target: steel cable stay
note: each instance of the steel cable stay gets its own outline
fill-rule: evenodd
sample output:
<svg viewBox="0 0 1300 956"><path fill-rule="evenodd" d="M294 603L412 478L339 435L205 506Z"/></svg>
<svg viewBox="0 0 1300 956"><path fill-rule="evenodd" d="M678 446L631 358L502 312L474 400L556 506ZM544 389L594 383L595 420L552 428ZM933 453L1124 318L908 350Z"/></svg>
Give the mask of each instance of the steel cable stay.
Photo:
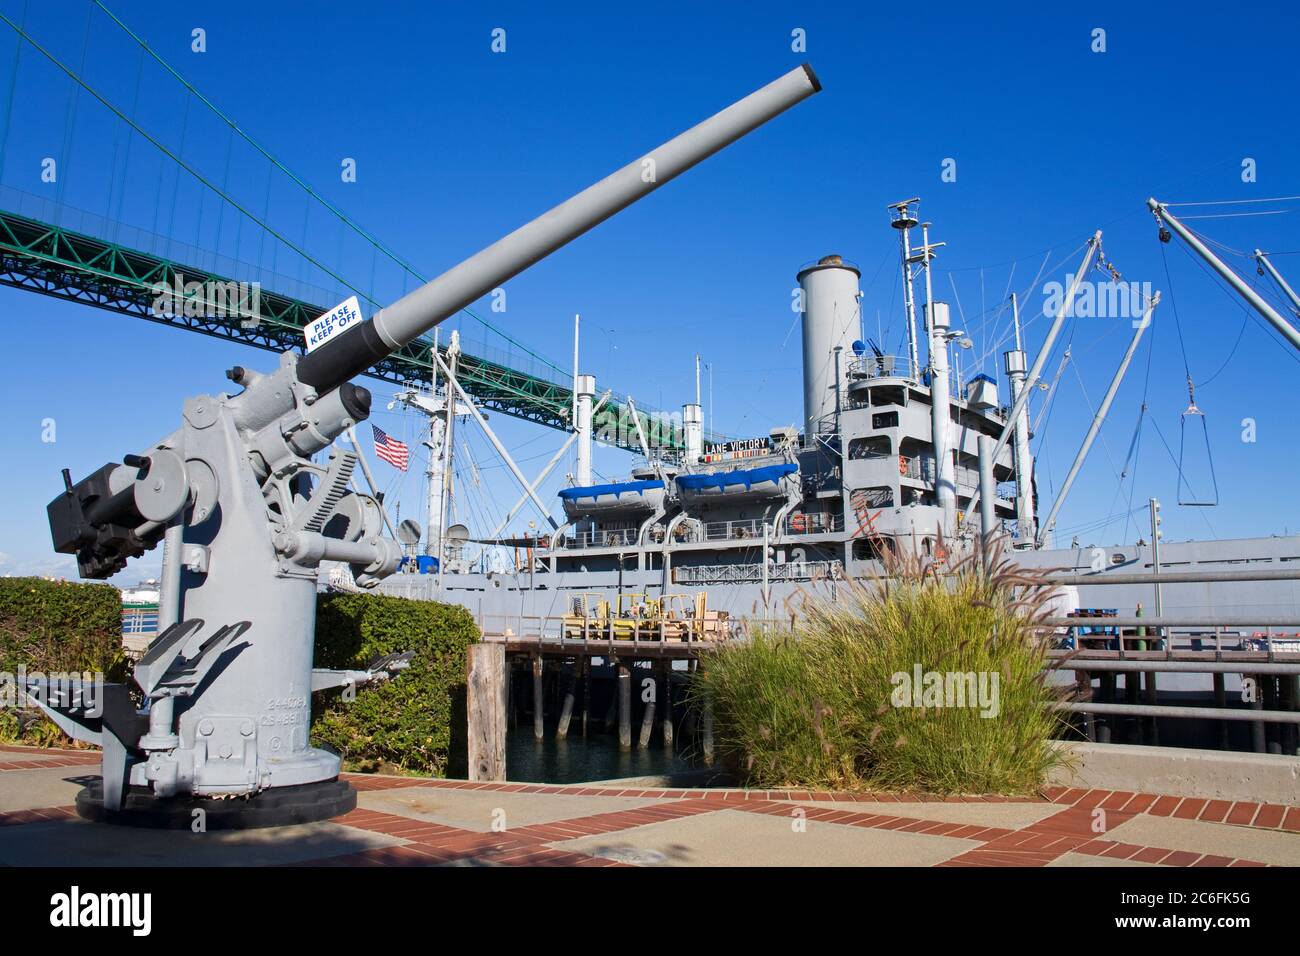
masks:
<svg viewBox="0 0 1300 956"><path fill-rule="evenodd" d="M1031 431L1039 444L1034 458L1045 458L1045 468L1035 470L1035 482L1036 484L1040 473L1046 475L1049 484L1048 491L1055 496L1055 490L1051 485L1050 457L1046 447L1046 433L1050 421L1058 386L1064 372L1072 357L1071 343L1067 342L1046 397L1033 424ZM1071 327L1071 337L1074 332Z"/></svg>
<svg viewBox="0 0 1300 956"><path fill-rule="evenodd" d="M131 115L108 100L101 92L90 85L82 74L56 57L20 25L0 12L0 20L12 28L19 39L16 50L20 50L24 44L31 46L76 84L74 94L84 90L160 152L241 214L238 220L241 226L243 217L252 220L262 231L259 253L264 252L267 234L306 261L345 289L356 294L374 307L379 304L373 295L357 287L306 250L304 246L297 245L270 225L268 216L273 176L268 174L266 200L261 218L234 198L228 191L182 158L184 143L180 152L174 151L144 129L134 118L138 96L133 98ZM279 169L337 216L344 225L360 234L372 247L373 259L381 251L398 263L413 277L422 282L420 274L390 252L339 210L331 205L268 153L196 89L182 78L141 39L127 28L101 4L95 4L111 17L140 45L142 62L145 54L151 56L179 80L186 93L186 124L188 120L192 101L197 99L211 110L227 127L230 136L239 135L269 160L270 169ZM489 330L501 336L507 344L524 352L548 368L563 373L566 379L569 373L510 337L466 308L465 312ZM155 223L154 232L158 232L158 222L161 216L161 195L156 195ZM173 195L179 183L179 170L176 170ZM278 258L278 245L273 244L273 254ZM119 189L119 207L124 191ZM131 156L128 137L127 160ZM174 204L169 217L175 218ZM228 167L223 179L228 183ZM61 185L67 180L62 175L59 180ZM10 114L6 112L6 123Z"/></svg>
<svg viewBox="0 0 1300 956"><path fill-rule="evenodd" d="M373 251L382 253L402 270L405 280L409 277L422 284L428 279L412 265L332 203L271 153L195 87L141 37L130 28L100 0L92 0L93 4L183 87L227 126L233 135L237 135L300 188L313 200L319 203L345 226L372 246ZM560 375L567 376L569 371L561 368L515 339L466 307L462 311L481 325Z"/></svg>
<svg viewBox="0 0 1300 956"><path fill-rule="evenodd" d="M1103 527L1103 535L1111 520L1116 519L1116 506L1124 492L1124 482L1129 476L1129 466L1134 464L1133 479L1132 485L1136 485L1136 463L1134 458L1140 445L1141 430L1147 410L1147 405L1145 401L1140 404L1138 417L1130 440L1123 467L1120 472L1119 479L1108 513L1107 523ZM1127 510L1126 514L1132 514L1132 486L1130 486L1129 496L1126 502ZM1128 523L1126 522L1124 533L1126 539L1128 531Z"/></svg>
<svg viewBox="0 0 1300 956"><path fill-rule="evenodd" d="M1277 331L1270 325L1263 325L1253 310L1249 309L1224 283L1221 277L1210 270L1200 258L1195 256L1187 249L1183 249L1184 254L1190 257L1200 270L1204 273L1253 321L1262 328L1268 338L1280 347L1294 361L1300 363L1300 358L1293 349L1287 348L1285 344L1277 338ZM1246 252L1229 247L1187 227L1188 232L1203 243L1214 246L1235 256L1254 262L1254 257ZM1276 302L1280 301L1273 290L1268 290L1269 297ZM1288 253L1270 253L1271 256ZM1257 275L1259 268L1256 264ZM1252 289L1256 288L1252 282ZM1287 311L1285 305L1283 311Z"/></svg>
<svg viewBox="0 0 1300 956"><path fill-rule="evenodd" d="M1090 416L1096 416L1096 406L1094 406L1088 393L1084 379L1080 372L1078 363L1073 363L1072 367L1079 384L1081 393ZM1117 468L1112 451L1109 446L1104 430L1099 436L1107 457L1112 469L1115 473L1117 481L1121 480L1120 470Z"/></svg>
<svg viewBox="0 0 1300 956"><path fill-rule="evenodd" d="M1160 248L1170 302L1180 345L1188 394L1188 404L1180 416L1179 454L1176 461L1177 475L1177 502L1181 507L1216 507L1219 502L1219 494L1206 415L1196 402L1194 384L1176 300L1175 290L1165 251L1166 242L1160 241ZM1207 467L1211 493L1210 497L1202 497L1192 489L1192 483L1187 477L1188 431L1192 431L1192 441L1195 446L1204 448L1204 458Z"/></svg>
<svg viewBox="0 0 1300 956"><path fill-rule="evenodd" d="M1151 330L1148 347L1146 371L1144 378L1143 396L1131 443L1130 456L1133 467L1133 472L1126 504L1128 509L1123 536L1126 541L1134 512L1133 501L1137 486L1137 474L1140 463L1140 454L1142 430L1149 407L1149 394L1156 338L1159 326ZM1126 462L1125 472L1128 467Z"/></svg>
<svg viewBox="0 0 1300 956"><path fill-rule="evenodd" d="M1077 525L1055 528L1056 533L1063 536L1068 534L1073 536L1090 532L1100 532L1099 537L1104 534L1106 526L1116 518L1123 517L1130 519L1135 515L1147 512L1147 506L1145 505L1129 510L1122 514L1110 516L1104 519L1097 519Z"/></svg>

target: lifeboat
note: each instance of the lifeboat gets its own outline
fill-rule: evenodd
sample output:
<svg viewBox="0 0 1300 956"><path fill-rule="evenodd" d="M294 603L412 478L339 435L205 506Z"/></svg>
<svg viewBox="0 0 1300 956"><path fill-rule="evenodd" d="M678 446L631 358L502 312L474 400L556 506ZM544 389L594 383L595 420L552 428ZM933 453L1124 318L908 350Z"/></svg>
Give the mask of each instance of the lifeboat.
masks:
<svg viewBox="0 0 1300 956"><path fill-rule="evenodd" d="M793 463L783 463L774 465L681 475L675 477L678 491L684 503L709 503L753 501L786 497L799 467Z"/></svg>
<svg viewBox="0 0 1300 956"><path fill-rule="evenodd" d="M649 480L636 480L562 489L559 494L566 517L572 520L591 517L596 518L627 517L650 514L662 506L666 492L665 482L657 479Z"/></svg>

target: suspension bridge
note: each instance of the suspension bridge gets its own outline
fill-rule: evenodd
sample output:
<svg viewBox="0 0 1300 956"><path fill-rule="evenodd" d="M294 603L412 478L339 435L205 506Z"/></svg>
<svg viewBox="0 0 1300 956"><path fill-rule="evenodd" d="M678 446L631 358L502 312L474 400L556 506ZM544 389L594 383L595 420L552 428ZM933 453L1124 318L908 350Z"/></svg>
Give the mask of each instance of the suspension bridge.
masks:
<svg viewBox="0 0 1300 956"><path fill-rule="evenodd" d="M55 172L53 199L0 184L0 284L276 352L305 350L303 329L349 293L376 310L383 296L374 261L394 266L403 286L426 278L255 141L99 0L90 0L80 67L74 67L20 22L0 12L14 43L8 100L0 146L0 170L20 99L15 90L37 69L64 82L67 99L63 152L51 165ZM572 372L534 352L467 309L466 315L503 344L504 359L491 358L470 346L459 350L456 377L480 407L557 430L572 429ZM91 214L73 206L67 198L66 171L77 164L73 141L86 96L95 102L114 142L106 214ZM592 422L597 441L639 454L639 430L660 448L678 450L684 447L680 420L613 391ZM125 108L85 76L86 49L93 30L113 31L140 60L131 106ZM312 211L324 211L338 228L340 251L347 237L372 257L370 287L344 279L341 268L306 248ZM179 146L139 120L145 67L159 71L185 95ZM367 370L369 376L394 385L428 384L433 377L435 349L445 357L450 343L424 336ZM237 309L157 308L159 288L239 287L255 283L257 294L244 296ZM266 198L260 215L233 193L231 153L239 143L267 168ZM170 227L164 234L130 226L109 213L120 213L133 176L150 184L155 224L165 218ZM302 240L294 240L270 222L273 175L296 197L303 217ZM219 176L200 167L219 160L220 149L198 158L187 144L201 115L225 131L225 171ZM279 274L264 265L268 248L275 263L282 254L316 277L326 277L331 289L287 279L282 285L261 280ZM217 246L229 246L233 221L237 254L257 235L260 264L221 254ZM131 165L133 144L150 145L145 156L160 163L141 175ZM195 219L196 243L180 243L178 222ZM170 210L162 210L170 175ZM215 231L210 206L217 204ZM315 302L300 290L316 291ZM122 242L123 232L138 241Z"/></svg>

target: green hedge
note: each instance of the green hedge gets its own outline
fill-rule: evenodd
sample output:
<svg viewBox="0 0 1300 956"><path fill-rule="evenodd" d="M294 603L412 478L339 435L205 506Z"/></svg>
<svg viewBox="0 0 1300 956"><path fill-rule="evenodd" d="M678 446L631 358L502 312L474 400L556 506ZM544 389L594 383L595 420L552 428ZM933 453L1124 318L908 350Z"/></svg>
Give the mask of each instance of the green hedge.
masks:
<svg viewBox="0 0 1300 956"><path fill-rule="evenodd" d="M316 667L360 669L380 654L414 650L412 665L395 680L361 689L349 703L338 689L313 695L313 738L339 751L349 769L432 774L464 773L464 683L466 648L478 639L478 630L469 612L458 606L369 594L319 596L315 656ZM120 591L110 585L54 582L31 578L0 578L0 670L14 673L21 664L29 671L101 671L108 682L128 682L131 668L122 648ZM67 747L71 743L35 709L18 712L0 710L0 740Z"/></svg>
<svg viewBox="0 0 1300 956"><path fill-rule="evenodd" d="M338 751L349 769L441 775L464 772L464 681L467 647L478 640L479 631L468 611L458 606L371 594L321 595L318 605L315 660L317 668L361 668L378 655L414 650L412 665L395 679L359 690L351 703L337 690L316 694L313 703L313 739Z"/></svg>
<svg viewBox="0 0 1300 956"><path fill-rule="evenodd" d="M121 641L121 600L119 590L107 584L87 584L29 578L0 578L0 670L14 672L21 664L31 671L101 671L109 681L123 679L128 672Z"/></svg>
<svg viewBox="0 0 1300 956"><path fill-rule="evenodd" d="M29 672L101 672L109 682L126 680L129 666L122 647L120 591L110 585L52 581L36 578L0 578L0 671L15 673L21 665ZM17 711L0 710L0 740L44 745L69 746L67 739L35 709Z"/></svg>

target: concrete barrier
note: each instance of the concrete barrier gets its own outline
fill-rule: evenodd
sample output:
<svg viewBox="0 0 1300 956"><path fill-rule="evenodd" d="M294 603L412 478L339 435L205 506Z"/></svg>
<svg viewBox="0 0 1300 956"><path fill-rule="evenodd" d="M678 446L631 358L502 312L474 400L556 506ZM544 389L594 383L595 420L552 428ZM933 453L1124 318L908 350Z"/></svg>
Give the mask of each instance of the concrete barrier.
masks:
<svg viewBox="0 0 1300 956"><path fill-rule="evenodd" d="M1288 805L1300 805L1300 758L1292 756L1127 745L1062 742L1056 745L1070 752L1072 767L1062 767L1052 774L1050 783L1063 786L1142 792L1211 799L1252 801Z"/></svg>

